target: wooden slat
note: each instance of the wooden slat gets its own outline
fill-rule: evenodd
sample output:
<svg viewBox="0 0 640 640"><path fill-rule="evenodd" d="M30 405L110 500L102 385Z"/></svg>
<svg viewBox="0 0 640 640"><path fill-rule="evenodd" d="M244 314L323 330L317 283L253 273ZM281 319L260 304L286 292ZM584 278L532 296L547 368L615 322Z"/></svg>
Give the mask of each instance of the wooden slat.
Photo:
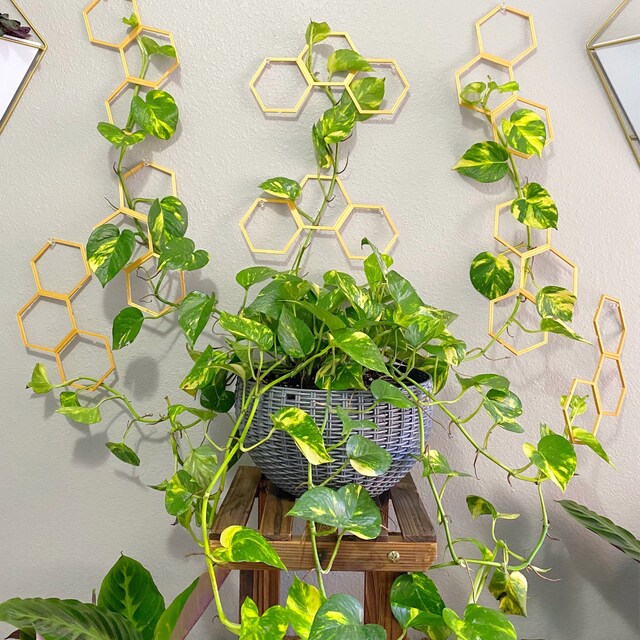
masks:
<svg viewBox="0 0 640 640"><path fill-rule="evenodd" d="M388 539L389 533L388 529L389 525L389 507L390 495L388 491L373 499L380 510L382 522L382 529L380 535L375 539L378 541L384 541Z"/></svg>
<svg viewBox="0 0 640 640"><path fill-rule="evenodd" d="M285 516L294 505L295 499L291 496L281 491L270 482L267 482L263 491L265 496L259 528L263 536L269 540L291 540L292 536L293 518Z"/></svg>
<svg viewBox="0 0 640 640"><path fill-rule="evenodd" d="M211 540L219 539L221 533L225 528L235 525L246 526L252 509L262 475L259 469L254 467L240 466L223 501L211 531Z"/></svg>
<svg viewBox="0 0 640 640"><path fill-rule="evenodd" d="M391 499L404 542L436 542L435 531L421 500L411 476L407 475L401 482L390 490Z"/></svg>
<svg viewBox="0 0 640 640"><path fill-rule="evenodd" d="M250 570L239 570L239 619L241 616L241 612L242 606L246 598L249 597L255 601L254 584L254 578L258 573Z"/></svg>
<svg viewBox="0 0 640 640"><path fill-rule="evenodd" d="M333 566L333 571L376 571L389 572L426 571L435 560L437 553L436 542L405 542L400 534L390 533L387 541L343 540ZM312 548L308 538L293 537L290 541L273 540L271 544L289 570L308 570L314 568ZM332 541L321 538L317 541L321 562L326 566L335 546ZM268 570L269 566L259 563L239 563L226 565L230 569L247 569ZM388 558L391 551L400 555L395 563ZM218 541L212 540L212 550L220 546Z"/></svg>
<svg viewBox="0 0 640 640"><path fill-rule="evenodd" d="M377 624L383 627L387 633L387 637L391 639L400 637L402 633L402 628L394 617L390 607L390 591L394 580L402 573L388 572L366 572L364 584L364 622L367 624Z"/></svg>

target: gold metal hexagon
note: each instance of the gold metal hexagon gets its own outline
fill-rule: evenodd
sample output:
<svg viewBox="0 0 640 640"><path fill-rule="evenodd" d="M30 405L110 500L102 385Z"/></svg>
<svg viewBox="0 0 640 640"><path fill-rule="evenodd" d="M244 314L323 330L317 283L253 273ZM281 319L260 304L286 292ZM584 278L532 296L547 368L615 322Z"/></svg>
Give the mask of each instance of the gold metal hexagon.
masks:
<svg viewBox="0 0 640 640"><path fill-rule="evenodd" d="M42 294L48 297L63 300L70 299L91 279L91 272L87 261L85 248L83 244L61 239L51 238L30 261L35 283L38 293ZM79 250L85 273L75 285L67 292L59 292L46 289L43 287L39 273L37 263L47 252L53 248L56 244L70 247Z"/></svg>
<svg viewBox="0 0 640 640"><path fill-rule="evenodd" d="M621 303L621 301L608 295L602 294L594 316L594 325L600 352L604 355L610 358L620 358L626 337L627 327ZM619 317L620 327L620 335L617 348L613 352L606 349L604 342L604 337L600 325L600 317L603 311L605 302L607 302L615 308Z"/></svg>
<svg viewBox="0 0 640 640"><path fill-rule="evenodd" d="M342 228L349 218L356 214L358 210L378 210L384 217L388 226L392 232L392 236L385 248L380 250L383 253L388 253L398 239L399 234L396 225L385 207L380 205L354 204L350 204L345 211L343 215L336 224L336 235L347 257L352 260L365 260L368 255L361 255L357 254L349 248L341 232Z"/></svg>
<svg viewBox="0 0 640 640"><path fill-rule="evenodd" d="M113 49L119 49L132 41L136 37L135 32L137 30L132 30L121 42L115 43L103 40L95 37L90 22L89 15L103 0L93 0L83 11L83 16L89 40L91 43ZM137 0L131 0L132 4L132 11L136 16L139 22L140 17Z"/></svg>
<svg viewBox="0 0 640 640"><path fill-rule="evenodd" d="M254 75L250 82L250 88L263 113L297 113L306 101L311 91L311 80L309 75L298 58L265 58ZM307 84L301 96L294 107L271 106L267 106L263 100L256 86L264 71L272 65L295 65L298 69Z"/></svg>
<svg viewBox="0 0 640 640"><path fill-rule="evenodd" d="M517 96L515 93L507 96L502 102L492 109L483 110L481 107L465 103L459 96L462 90L461 77L477 64L483 61L488 62L503 67L507 70L510 80L514 82L515 78L512 65L506 61L492 55L485 53L481 53L464 65L455 72L455 79L459 104L463 107L474 111L492 116L496 112L504 109L511 105L516 100Z"/></svg>
<svg viewBox="0 0 640 640"><path fill-rule="evenodd" d="M127 81L154 89L158 89L175 70L179 67L180 63L173 34L169 31L142 25L140 25L130 34L131 38L118 47L123 65L126 78ZM134 75L129 68L126 53L128 49L138 37L146 33L155 34L163 36L168 39L176 52L176 57L169 67L162 73L158 79L152 80Z"/></svg>
<svg viewBox="0 0 640 640"><path fill-rule="evenodd" d="M64 356L64 350L69 347L76 338L83 337L88 337L104 343L105 349L109 363L109 367L95 383L91 385L83 385L77 382L70 385L78 389L92 391L96 389L116 368L112 350L108 340L107 336L100 334L88 331L76 329L73 333L68 336L56 349L55 356L57 367L62 381L66 381L66 375L63 362Z"/></svg>
<svg viewBox="0 0 640 640"><path fill-rule="evenodd" d="M548 333L543 333L540 341L521 349L516 348L501 336L504 334L494 328L495 316L495 305L511 297L520 296L535 306L536 301L534 296L526 290L519 288L504 295L490 301L489 314L489 335L512 353L517 356L523 355L540 347L545 346L548 342Z"/></svg>
<svg viewBox="0 0 640 640"><path fill-rule="evenodd" d="M618 357L601 354L594 376L593 382L595 387L598 391L600 401L601 415L605 416L618 417L620 414L627 390L627 385L620 358ZM614 408L607 410L604 405L598 384L602 371L603 366L607 360L613 362L616 368L620 383L620 392Z"/></svg>
<svg viewBox="0 0 640 640"><path fill-rule="evenodd" d="M305 45L297 58L300 66L304 74L311 86L322 87L347 87L356 74L352 72L348 73L345 78L339 81L321 81L316 79L309 71L305 63L305 59L309 50L309 46ZM345 39L348 45L354 52L358 52L351 38L347 32L334 31L327 33L327 38L332 37L339 37Z"/></svg>
<svg viewBox="0 0 640 640"><path fill-rule="evenodd" d="M147 225L147 216L138 212L132 210L125 207L121 207L109 215L94 226L94 229L103 225L109 223L119 216L121 216L135 220L143 224ZM153 254L153 247L151 235L147 230L148 244L148 251L141 256L140 260L148 260Z"/></svg>
<svg viewBox="0 0 640 640"><path fill-rule="evenodd" d="M367 61L371 66L389 66L398 77L403 86L403 88L392 107L384 109L363 109L357 99L350 86L346 85L346 90L359 113L365 115L393 115L405 99L408 93L410 86L405 76L401 70L396 60L392 59L376 58L368 58Z"/></svg>
<svg viewBox="0 0 640 640"><path fill-rule="evenodd" d="M532 15L521 10L503 4L497 6L491 11L477 21L475 25L479 49L480 52L486 54L491 52L486 52L483 41L481 27L499 12L503 14L508 13L521 17L527 20L530 34L530 44L526 48L513 58L509 60L496 56L511 65L515 65L523 59L537 48L537 41L534 24Z"/></svg>
<svg viewBox="0 0 640 640"><path fill-rule="evenodd" d="M42 293L36 293L17 313L17 317L21 338L23 343L26 348L42 351L55 354L57 350L64 346L77 330L76 322L73 313L70 301L68 297L64 298L50 296ZM34 343L30 341L27 335L23 320L23 316L40 298L61 301L65 303L69 317L71 329L57 344L51 347Z"/></svg>
<svg viewBox="0 0 640 640"><path fill-rule="evenodd" d="M491 123L494 140L499 143L501 142L499 134L497 119L507 109L516 104L522 104L524 108L538 109L539 111L543 111L547 134L545 148L554 140L554 134L549 107L517 95L516 100L507 105L494 110L491 116ZM525 159L529 159L533 154L526 154L508 147L508 151L512 154Z"/></svg>
<svg viewBox="0 0 640 640"><path fill-rule="evenodd" d="M575 444L572 421L569 411L571 402L580 384L591 388L593 393L593 398L596 412L596 416L594 422L589 429L593 435L596 435L602 416L602 408L599 394L597 386L594 381L590 381L576 378L574 378L571 385L569 392L566 396L562 406L562 410L571 442Z"/></svg>
<svg viewBox="0 0 640 640"><path fill-rule="evenodd" d="M520 289L526 289L528 263L528 259L542 254L549 253L553 255L559 260L569 266L572 272L572 287L570 291L574 296L578 296L578 265L564 255L553 246L549 246L543 250L534 249L530 251L522 253L521 257L520 272Z"/></svg>
<svg viewBox="0 0 640 640"><path fill-rule="evenodd" d="M498 242L520 257L530 257L551 249L551 229L545 230L545 241L541 244L530 249L526 249L519 243L516 247L501 235L500 224L501 218L505 211L508 210L508 215L511 215L511 207L513 200L495 206L494 223L494 228L493 237Z"/></svg>
<svg viewBox="0 0 640 640"><path fill-rule="evenodd" d="M294 203L288 200L284 200L275 198L257 198L243 217L239 224L243 235L252 253L261 254L284 255L288 252L291 247L300 234L304 226ZM284 247L275 249L271 248L264 248L256 247L250 236L246 226L255 213L257 208L264 205L265 202L279 206L286 206L290 214L297 226L296 230L289 239Z"/></svg>
<svg viewBox="0 0 640 640"><path fill-rule="evenodd" d="M108 121L112 124L116 124L113 112L112 106L115 101L120 97L129 86L135 88L136 83L130 80L124 80L107 98L105 101L106 112ZM146 86L145 90L149 88Z"/></svg>
<svg viewBox="0 0 640 640"><path fill-rule="evenodd" d="M124 268L127 294L127 305L136 308L146 313L151 317L158 317L164 314L172 308L168 305L159 310L150 309L139 302L133 300L131 278L142 265L147 261L157 256L157 254L147 254ZM176 304L182 301L187 295L184 271L179 271L180 295L172 302Z"/></svg>
<svg viewBox="0 0 640 640"><path fill-rule="evenodd" d="M336 176L335 182L345 200L346 206L336 221L335 225L313 225L305 223L301 218L302 229L313 230L336 231L343 220L345 213L351 204L351 200L341 179ZM326 175L317 175L306 175L300 183L301 188L301 192L304 192L305 185L314 181L318 183L325 182L329 183L334 179L330 176Z"/></svg>
<svg viewBox="0 0 640 640"><path fill-rule="evenodd" d="M142 161L124 173L122 176L123 181L125 182L143 169L150 169L165 174L169 177L171 184L172 196L178 197L177 181L175 172L170 169L149 161ZM119 182L119 192L120 208L127 208L127 206L125 194L121 184Z"/></svg>

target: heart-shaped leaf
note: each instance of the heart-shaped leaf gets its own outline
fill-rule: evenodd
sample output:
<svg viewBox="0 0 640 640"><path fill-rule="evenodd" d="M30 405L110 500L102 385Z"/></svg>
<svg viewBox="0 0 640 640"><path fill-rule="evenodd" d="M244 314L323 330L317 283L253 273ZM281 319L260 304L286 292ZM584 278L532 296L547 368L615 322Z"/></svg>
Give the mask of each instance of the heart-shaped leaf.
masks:
<svg viewBox="0 0 640 640"><path fill-rule="evenodd" d="M287 596L286 607L290 624L300 639L301 640L308 640L312 624L318 610L326 600L317 588L300 580L296 575L295 575Z"/></svg>
<svg viewBox="0 0 640 640"><path fill-rule="evenodd" d="M483 82L472 82L463 87L459 94L461 101L466 104L474 106L479 105L482 101L483 95L487 88L487 84Z"/></svg>
<svg viewBox="0 0 640 640"><path fill-rule="evenodd" d="M517 640L517 634L512 624L501 612L474 604L470 604L466 607L463 620L453 610L446 608L442 611L445 622L456 635L458 640Z"/></svg>
<svg viewBox="0 0 640 640"><path fill-rule="evenodd" d="M350 84L350 91L353 95L360 109L356 109L356 117L358 121L365 121L375 114L360 113L360 110L365 111L375 111L379 109L385 94L385 78L371 77L355 78ZM343 103L353 103L353 100L348 92L344 90L340 102Z"/></svg>
<svg viewBox="0 0 640 640"><path fill-rule="evenodd" d="M503 146L490 140L473 145L452 169L479 182L486 183L491 183L501 180L508 173L508 164L509 154Z"/></svg>
<svg viewBox="0 0 640 640"><path fill-rule="evenodd" d="M239 526L229 526L221 533L220 540L221 546L213 551L213 557L215 562L223 564L244 562L261 563L287 571L286 567L276 552L265 538L258 532L250 528Z"/></svg>
<svg viewBox="0 0 640 640"><path fill-rule="evenodd" d="M349 103L338 102L338 103L326 111L318 122L317 127L326 144L335 144L343 141L350 136L357 120L356 117L357 112L353 104Z"/></svg>
<svg viewBox="0 0 640 640"><path fill-rule="evenodd" d="M508 119L502 119L502 129L509 146L522 153L528 155L535 154L540 156L545 145L547 137L546 126L541 117L535 112L529 109L518 109L513 112Z"/></svg>
<svg viewBox="0 0 640 640"><path fill-rule="evenodd" d="M333 460L327 451L320 429L311 416L303 410L296 407L284 407L271 416L275 428L283 430L289 434L307 460L314 465L318 465L333 462Z"/></svg>
<svg viewBox="0 0 640 640"><path fill-rule="evenodd" d="M166 482L164 487L165 493L165 507L167 512L171 515L176 516L180 516L186 513L190 510L194 496L199 488L187 471L180 469Z"/></svg>
<svg viewBox="0 0 640 640"><path fill-rule="evenodd" d="M558 215L557 207L547 190L537 183L528 183L522 188L523 196L514 200L511 205L511 210L512 214L518 221L527 226L540 229L557 229Z"/></svg>
<svg viewBox="0 0 640 640"><path fill-rule="evenodd" d="M514 268L510 259L505 255L495 255L488 252L482 252L475 257L471 264L470 271L470 279L475 289L484 296L491 300L506 294L512 287L514 280Z"/></svg>
<svg viewBox="0 0 640 640"><path fill-rule="evenodd" d="M308 640L387 640L387 635L383 628L375 624L362 624L363 608L359 601L352 596L345 594L335 594L329 598L319 609L313 622Z"/></svg>
<svg viewBox="0 0 640 640"><path fill-rule="evenodd" d="M218 460L216 450L210 445L202 445L191 450L184 462L184 469L188 472L198 485L204 489L208 487L218 469Z"/></svg>
<svg viewBox="0 0 640 640"><path fill-rule="evenodd" d="M188 214L186 206L177 197L169 196L161 200L157 199L153 202L149 210L148 219L148 226L151 236L153 245L156 250L161 250L170 239L184 236L188 227Z"/></svg>
<svg viewBox="0 0 640 640"><path fill-rule="evenodd" d="M221 327L239 338L247 340L253 343L263 351L269 351L273 346L273 333L268 327L251 319L222 312L220 315L220 323Z"/></svg>
<svg viewBox="0 0 640 640"><path fill-rule="evenodd" d="M499 602L500 609L503 613L511 615L517 615L526 617L527 592L528 586L526 578L522 573L515 571L507 574L503 569L498 567L494 569L493 575L489 585L489 590L492 594Z"/></svg>
<svg viewBox="0 0 640 640"><path fill-rule="evenodd" d="M98 124L97 128L100 134L108 141L117 148L129 147L143 141L147 135L145 131L136 131L132 133L127 132L120 128L108 122L102 122Z"/></svg>
<svg viewBox="0 0 640 640"><path fill-rule="evenodd" d="M375 442L357 434L352 434L349 438L346 445L346 450L347 456L352 467L359 473L365 476L372 477L380 476L388 471L393 461L391 454Z"/></svg>
<svg viewBox="0 0 640 640"><path fill-rule="evenodd" d="M270 267L256 266L258 267L251 267L244 269L237 273L236 278L237 283L246 290L247 290L253 285L275 277L278 273L276 270Z"/></svg>
<svg viewBox="0 0 640 640"><path fill-rule="evenodd" d="M126 307L115 316L113 321L112 334L112 345L114 350L120 349L133 342L138 335L144 323L144 316L141 310L133 307Z"/></svg>
<svg viewBox="0 0 640 640"><path fill-rule="evenodd" d="M313 350L314 344L314 336L307 324L293 314L284 307L281 313L278 324L277 333L278 340L280 345L286 354L292 358L302 358L307 355Z"/></svg>
<svg viewBox="0 0 640 640"><path fill-rule="evenodd" d="M306 30L305 40L308 45L311 46L326 39L330 33L330 26L325 22L318 23L311 20Z"/></svg>
<svg viewBox="0 0 640 640"><path fill-rule="evenodd" d="M134 97L131 104L131 112L136 124L150 135L163 140L169 140L174 134L179 120L179 111L174 99L169 93L159 90L151 90L146 95L146 100L139 96Z"/></svg>
<svg viewBox="0 0 640 640"><path fill-rule="evenodd" d="M536 304L538 312L541 317L551 317L564 322L572 322L574 306L576 301L576 296L569 291L561 287L553 286L545 286L538 291L536 298Z"/></svg>
<svg viewBox="0 0 640 640"><path fill-rule="evenodd" d="M540 327L541 331L554 333L583 343L591 344L590 341L576 333L574 330L562 321L555 318L546 317L541 319Z"/></svg>
<svg viewBox="0 0 640 640"><path fill-rule="evenodd" d="M162 45L148 36L143 35L138 39L142 47L149 56L154 55L159 55L175 59L177 56L175 48L169 44Z"/></svg>
<svg viewBox="0 0 640 640"><path fill-rule="evenodd" d="M207 345L204 351L198 357L190 371L181 383L180 388L190 394L195 396L197 389L201 389L210 385L215 375L225 363L227 358L226 354L219 351L215 351L211 345Z"/></svg>
<svg viewBox="0 0 640 640"><path fill-rule="evenodd" d="M88 263L91 269L96 275L103 287L120 272L129 261L135 249L135 237L132 231L128 229L120 230L117 226L110 224L104 224L93 230L87 242L86 251Z"/></svg>
<svg viewBox="0 0 640 640"><path fill-rule="evenodd" d="M37 363L33 370L30 382L27 384L27 388L30 388L35 394L46 394L55 388L50 382L48 378L45 366L41 363Z"/></svg>
<svg viewBox="0 0 640 640"><path fill-rule="evenodd" d="M297 200L301 193L301 186L297 181L284 177L275 177L264 182L259 185L260 188L267 193L273 196L293 201Z"/></svg>
<svg viewBox="0 0 640 640"><path fill-rule="evenodd" d="M195 244L191 239L184 237L176 237L167 241L162 249L158 258L158 270L166 270L192 271L200 269L207 265L209 261L209 256L207 252L203 250L195 250Z"/></svg>
<svg viewBox="0 0 640 640"><path fill-rule="evenodd" d="M136 452L133 450L123 442L106 442L106 446L116 458L125 463L136 467L140 465L140 459Z"/></svg>
<svg viewBox="0 0 640 640"><path fill-rule="evenodd" d="M76 406L62 406L55 412L65 416L77 423L88 425L99 423L102 418L99 406L88 407Z"/></svg>
<svg viewBox="0 0 640 640"><path fill-rule="evenodd" d="M463 392L472 387L474 387L479 389L484 387L488 389L493 389L508 390L510 386L510 382L506 377L496 374L479 374L469 378L465 378L457 374L455 374Z"/></svg>
<svg viewBox="0 0 640 640"><path fill-rule="evenodd" d="M341 72L372 71L373 69L367 60L357 52L351 49L339 49L333 51L327 62L327 69L330 75Z"/></svg>
<svg viewBox="0 0 640 640"><path fill-rule="evenodd" d="M540 439L537 449L532 445L527 443L523 445L524 453L542 473L553 481L564 492L569 481L573 477L577 463L577 458L573 445L561 435L551 434Z"/></svg>
<svg viewBox="0 0 640 640"><path fill-rule="evenodd" d="M188 294L180 304L178 311L178 323L183 333L192 347L204 329L211 316L215 302L215 297L198 291L193 291Z"/></svg>
<svg viewBox="0 0 640 640"><path fill-rule="evenodd" d="M397 387L386 381L381 379L376 379L371 384L370 389L372 394L377 401L386 403L398 408L404 409L413 408L416 404Z"/></svg>
<svg viewBox="0 0 640 640"><path fill-rule="evenodd" d="M240 640L282 640L287 630L289 623L287 612L283 607L276 605L271 607L261 616L255 603L251 598L247 597L243 603L241 609L241 627L239 636Z"/></svg>
<svg viewBox="0 0 640 640"><path fill-rule="evenodd" d="M492 388L486 394L484 404L485 409L495 422L505 429L519 433L524 431L516 421L523 411L521 402L517 395L508 389L498 389Z"/></svg>
<svg viewBox="0 0 640 640"><path fill-rule="evenodd" d="M453 470L444 455L433 449L429 449L426 454L422 457L423 465L423 478L433 474L437 474L455 477L470 477L469 474Z"/></svg>
<svg viewBox="0 0 640 640"><path fill-rule="evenodd" d="M370 337L364 333L353 329L344 329L331 332L335 343L338 348L354 360L366 368L375 371L382 373L388 373L386 365L379 349Z"/></svg>
<svg viewBox="0 0 640 640"><path fill-rule="evenodd" d="M572 430L573 441L577 444L582 444L587 446L606 462L615 468L615 467L598 439L590 432L578 427L573 427Z"/></svg>

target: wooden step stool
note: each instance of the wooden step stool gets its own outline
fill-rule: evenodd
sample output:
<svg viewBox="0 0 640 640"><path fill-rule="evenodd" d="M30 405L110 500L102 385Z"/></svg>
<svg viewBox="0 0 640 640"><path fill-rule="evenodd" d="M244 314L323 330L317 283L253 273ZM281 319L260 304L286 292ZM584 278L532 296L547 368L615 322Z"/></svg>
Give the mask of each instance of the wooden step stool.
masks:
<svg viewBox="0 0 640 640"><path fill-rule="evenodd" d="M351 536L344 536L333 566L333 571L364 572L364 600L365 622L378 624L385 628L390 638L399 637L401 630L391 612L389 601L390 589L395 578L402 573L425 571L432 565L437 555L435 531L409 474L402 482L375 500L381 509L384 528L375 540L367 541ZM254 467L240 466L223 501L210 535L212 551L220 546L220 533L229 526L236 525L246 526L257 498L259 531L271 544L289 570L314 570L313 550L307 535L293 535L293 518L285 516L293 506L295 498L280 491ZM255 601L261 614L270 607L280 603L280 571L260 563L235 563L226 566L240 571L240 607L247 596ZM337 541L335 535L320 537L317 542L321 562L325 567ZM387 531L390 501L393 505L399 531L391 533Z"/></svg>

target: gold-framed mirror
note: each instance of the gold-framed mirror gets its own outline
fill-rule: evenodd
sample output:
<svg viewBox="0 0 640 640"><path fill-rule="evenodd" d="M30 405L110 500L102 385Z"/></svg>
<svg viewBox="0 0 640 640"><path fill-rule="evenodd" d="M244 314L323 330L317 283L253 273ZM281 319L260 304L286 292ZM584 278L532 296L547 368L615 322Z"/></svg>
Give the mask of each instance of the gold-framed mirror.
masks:
<svg viewBox="0 0 640 640"><path fill-rule="evenodd" d="M0 0L0 14L8 16L8 20L17 20L22 26L30 29L28 37L24 38L13 35L9 32L0 31L0 134L3 131L42 59L47 49L47 44L29 19L14 0Z"/></svg>
<svg viewBox="0 0 640 640"><path fill-rule="evenodd" d="M614 11L596 31L587 44L587 50L598 75L638 164L640 164L640 0L623 0Z"/></svg>

